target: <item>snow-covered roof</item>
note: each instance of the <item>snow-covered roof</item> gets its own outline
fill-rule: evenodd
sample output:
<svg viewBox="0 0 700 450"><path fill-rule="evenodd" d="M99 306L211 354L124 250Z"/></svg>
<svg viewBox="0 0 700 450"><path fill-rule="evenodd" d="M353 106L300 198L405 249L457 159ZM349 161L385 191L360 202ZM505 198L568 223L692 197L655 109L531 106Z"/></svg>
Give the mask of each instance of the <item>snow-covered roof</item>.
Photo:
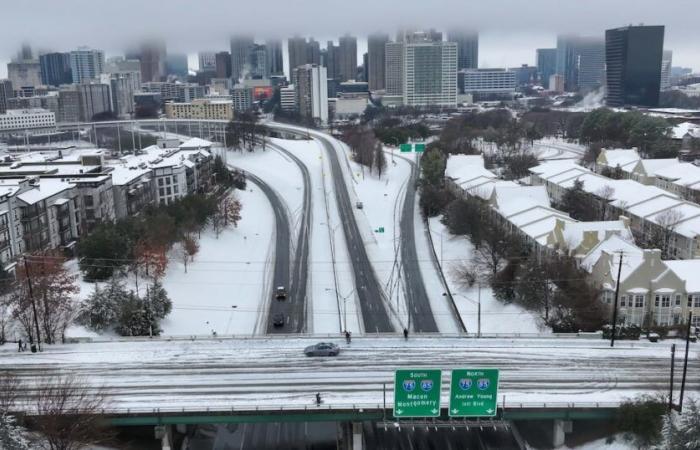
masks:
<svg viewBox="0 0 700 450"><path fill-rule="evenodd" d="M187 149L208 149L212 147L212 142L199 138L195 137L186 141L179 146L179 148L184 150Z"/></svg>
<svg viewBox="0 0 700 450"><path fill-rule="evenodd" d="M18 198L29 205L35 204L40 201L45 200L64 191L75 187L75 184L66 182L59 179L51 178L45 178L41 179L37 179L37 183L29 190L18 195Z"/></svg>
<svg viewBox="0 0 700 450"><path fill-rule="evenodd" d="M685 162L676 162L676 164L666 166L656 171L655 176L670 180L675 184L686 186L694 184L700 181L700 167L696 166L693 164Z"/></svg>
<svg viewBox="0 0 700 450"><path fill-rule="evenodd" d="M576 222L566 223L563 229L563 235L564 241L568 244L571 249L578 247L584 239L585 233L590 232L596 232L598 237L598 243L604 240L611 235L616 234L623 239L634 244L634 238L628 225L622 220L616 221L606 221Z"/></svg>
<svg viewBox="0 0 700 450"><path fill-rule="evenodd" d="M550 206L550 201L545 186L517 186L513 187L505 186L499 186L494 188L495 204L500 214L506 217L536 206Z"/></svg>
<svg viewBox="0 0 700 450"><path fill-rule="evenodd" d="M603 149L601 152L608 166L614 168L618 166L622 168L629 165L632 165L641 159L639 154L636 149Z"/></svg>
<svg viewBox="0 0 700 450"><path fill-rule="evenodd" d="M492 196L494 189L498 187L518 187L519 185L512 181L498 180L482 177L460 185L461 187L471 195L477 196L485 200L489 200Z"/></svg>
<svg viewBox="0 0 700 450"><path fill-rule="evenodd" d="M640 161L644 169L645 173L649 176L655 176L658 171L665 168L674 166L678 164L678 160L675 158L671 158L667 159L644 159Z"/></svg>
<svg viewBox="0 0 700 450"><path fill-rule="evenodd" d="M583 172L587 172L588 170L581 166L569 160L556 160L552 161L549 161L533 167L529 169L530 172L536 174L542 178L545 179L573 170Z"/></svg>
<svg viewBox="0 0 700 450"><path fill-rule="evenodd" d="M688 134L696 138L700 138L700 125L690 122L684 122L677 125L672 128L672 139L682 139Z"/></svg>
<svg viewBox="0 0 700 450"><path fill-rule="evenodd" d="M479 155L450 155L447 160L446 165L445 176L453 180L458 184L470 181L479 177L492 178L494 179L498 177L490 171L484 168L484 162L483 157L480 153Z"/></svg>
<svg viewBox="0 0 700 450"><path fill-rule="evenodd" d="M669 260L664 262L678 277L686 282L686 291L689 293L700 293L700 268L700 259L691 259L687 260Z"/></svg>
<svg viewBox="0 0 700 450"><path fill-rule="evenodd" d="M617 269L619 262L619 253L623 252L622 266L620 279L623 281L636 269L641 265L644 259L644 251L640 248L617 235L612 235L601 242L588 253L581 263L583 268L590 271L604 253L614 256L610 260L610 268L609 272L614 282L617 282Z"/></svg>
<svg viewBox="0 0 700 450"><path fill-rule="evenodd" d="M124 164L120 165L116 165L110 166L114 169L110 173L112 177L112 181L113 185L118 186L125 185L145 174L150 173L151 169L149 168L141 168L137 166Z"/></svg>

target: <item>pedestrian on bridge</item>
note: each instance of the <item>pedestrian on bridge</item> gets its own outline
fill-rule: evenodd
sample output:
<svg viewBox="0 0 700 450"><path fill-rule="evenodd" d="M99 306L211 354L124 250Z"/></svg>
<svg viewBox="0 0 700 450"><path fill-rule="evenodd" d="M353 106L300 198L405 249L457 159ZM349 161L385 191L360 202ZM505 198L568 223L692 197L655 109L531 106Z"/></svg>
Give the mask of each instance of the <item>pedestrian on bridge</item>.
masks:
<svg viewBox="0 0 700 450"><path fill-rule="evenodd" d="M321 405L321 395L320 393L316 393L316 405L319 406Z"/></svg>
<svg viewBox="0 0 700 450"><path fill-rule="evenodd" d="M409 332L407 328L404 328L403 331L404 339L407 340L408 338L408 336Z"/></svg>
<svg viewBox="0 0 700 450"><path fill-rule="evenodd" d="M18 352L22 352L24 349L23 342L21 338L18 341Z"/></svg>
<svg viewBox="0 0 700 450"><path fill-rule="evenodd" d="M351 334L350 332L346 330L345 333L346 343L349 344L351 343Z"/></svg>

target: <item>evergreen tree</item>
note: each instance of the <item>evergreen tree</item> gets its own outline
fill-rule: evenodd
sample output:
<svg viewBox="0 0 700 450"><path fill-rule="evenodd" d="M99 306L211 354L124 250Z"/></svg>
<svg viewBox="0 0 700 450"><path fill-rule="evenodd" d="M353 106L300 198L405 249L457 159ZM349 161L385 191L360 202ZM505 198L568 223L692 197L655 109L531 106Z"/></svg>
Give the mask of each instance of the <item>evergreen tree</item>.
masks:
<svg viewBox="0 0 700 450"><path fill-rule="evenodd" d="M385 155L383 149L382 143L377 142L375 146L375 152L374 159L375 157L374 165L377 171L380 180L383 173L386 169L387 164Z"/></svg>
<svg viewBox="0 0 700 450"><path fill-rule="evenodd" d="M24 429L15 424L15 419L13 416L6 414L0 414L0 448L4 450L29 450L30 446Z"/></svg>
<svg viewBox="0 0 700 450"><path fill-rule="evenodd" d="M159 335L161 331L158 321L148 307L147 303L132 291L128 295L126 302L120 308L115 329L121 336L155 336Z"/></svg>
<svg viewBox="0 0 700 450"><path fill-rule="evenodd" d="M597 211L593 200L590 195L583 188L583 181L579 180L575 180L572 188L566 191L562 198L561 207L564 211L570 214L572 218L582 221L594 221L598 219Z"/></svg>
<svg viewBox="0 0 700 450"><path fill-rule="evenodd" d="M695 399L689 398L680 417L680 422L678 426L678 443L683 450L700 450L700 407Z"/></svg>
<svg viewBox="0 0 700 450"><path fill-rule="evenodd" d="M150 310L154 318L158 320L165 318L171 311L172 307L172 303L165 289L160 281L155 281L152 286L148 290L147 295L145 299L146 305Z"/></svg>

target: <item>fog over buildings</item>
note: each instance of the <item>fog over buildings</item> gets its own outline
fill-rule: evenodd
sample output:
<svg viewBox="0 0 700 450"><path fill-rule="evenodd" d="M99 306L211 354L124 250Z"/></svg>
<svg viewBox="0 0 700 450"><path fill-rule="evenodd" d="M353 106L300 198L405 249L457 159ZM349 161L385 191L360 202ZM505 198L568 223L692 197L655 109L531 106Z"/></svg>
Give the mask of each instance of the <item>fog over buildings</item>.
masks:
<svg viewBox="0 0 700 450"><path fill-rule="evenodd" d="M254 2L203 0L193 3L156 0L146 2L134 0L84 2L80 0L38 0L34 2L12 2L3 6L3 37L0 42L0 77L6 76L4 63L12 58L23 41L40 50L68 49L83 45L104 49L108 55L121 53L134 42L146 37L145 33L165 38L169 49L193 54L202 49L227 50L231 34L252 33L258 38L274 37L285 38L297 33L314 37L322 43L325 37L336 37L347 31L358 37L358 59L367 50L365 35L378 31L393 34L399 26L434 27L440 29L459 27L478 30L480 34L479 66L512 66L535 63L534 48L553 46L558 32L603 35L605 29L628 24L664 24L666 28L665 47L674 50L674 65L700 68L700 50L696 44L700 33L696 23L700 13L700 2L693 0L671 0L661 3L656 0L592 0L563 3L559 0L534 0L526 3L519 0L438 0L431 2L408 2L399 0L335 2L331 10L328 3L319 0ZM248 16L252 20L233 20Z"/></svg>

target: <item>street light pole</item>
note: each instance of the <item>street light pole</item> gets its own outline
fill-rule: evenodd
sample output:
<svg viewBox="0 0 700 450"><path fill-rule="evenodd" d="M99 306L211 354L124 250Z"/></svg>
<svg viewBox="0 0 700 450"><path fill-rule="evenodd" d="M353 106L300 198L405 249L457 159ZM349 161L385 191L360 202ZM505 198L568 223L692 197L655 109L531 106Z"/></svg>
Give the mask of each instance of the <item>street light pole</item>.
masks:
<svg viewBox="0 0 700 450"><path fill-rule="evenodd" d="M477 337L481 339L481 283L479 283L478 286L478 320Z"/></svg>

